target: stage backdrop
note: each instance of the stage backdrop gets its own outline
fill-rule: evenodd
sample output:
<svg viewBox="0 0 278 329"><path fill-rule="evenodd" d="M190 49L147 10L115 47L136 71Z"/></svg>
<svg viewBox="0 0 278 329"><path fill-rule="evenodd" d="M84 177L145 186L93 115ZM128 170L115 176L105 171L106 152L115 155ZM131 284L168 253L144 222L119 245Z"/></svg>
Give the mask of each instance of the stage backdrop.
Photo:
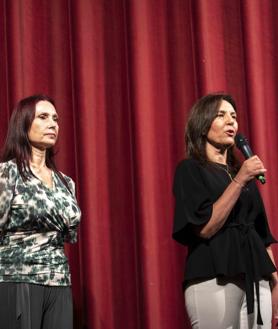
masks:
<svg viewBox="0 0 278 329"><path fill-rule="evenodd" d="M273 233L278 237L278 164L277 160L278 128L278 64L278 2L273 0L33 0L0 0L0 145L4 141L10 114L16 102L21 98L36 93L47 93L55 99L60 118L61 131L57 157L60 169L75 179L79 201L83 214L78 243L67 248L72 271L75 317L75 329L188 329L181 286L186 250L171 240L173 209L172 184L174 168L184 155L184 124L189 110L196 99L208 92L224 91L232 94L237 100L240 129L249 137L252 147L264 162L267 169L267 184L261 188Z"/></svg>

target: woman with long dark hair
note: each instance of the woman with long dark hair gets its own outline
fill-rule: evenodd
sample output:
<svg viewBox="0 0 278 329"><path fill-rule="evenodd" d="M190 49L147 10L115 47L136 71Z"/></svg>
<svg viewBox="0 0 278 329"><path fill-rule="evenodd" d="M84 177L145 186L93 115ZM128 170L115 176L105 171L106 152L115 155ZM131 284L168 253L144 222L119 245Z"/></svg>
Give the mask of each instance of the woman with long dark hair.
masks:
<svg viewBox="0 0 278 329"><path fill-rule="evenodd" d="M231 96L224 94L209 94L198 100L191 110L186 129L186 138L187 158L177 166L174 182L174 192L176 203L174 222L173 238L181 244L188 246L184 285L186 308L193 329L249 329L254 328L271 329L272 305L275 317L278 315L278 279L271 248L271 244L276 242L270 232L262 200L254 179L258 175L266 172L263 163L256 155L246 160L240 165L233 152L234 140L238 129L236 104Z"/></svg>
<svg viewBox="0 0 278 329"><path fill-rule="evenodd" d="M77 229L80 219L80 210L76 202L74 183L71 178L58 171L54 159L54 149L58 136L59 129L57 112L53 100L46 95L35 95L23 99L19 101L10 119L6 141L2 152L0 166L0 329L72 329L72 309L71 282L68 262L64 252L64 242L76 242Z"/></svg>

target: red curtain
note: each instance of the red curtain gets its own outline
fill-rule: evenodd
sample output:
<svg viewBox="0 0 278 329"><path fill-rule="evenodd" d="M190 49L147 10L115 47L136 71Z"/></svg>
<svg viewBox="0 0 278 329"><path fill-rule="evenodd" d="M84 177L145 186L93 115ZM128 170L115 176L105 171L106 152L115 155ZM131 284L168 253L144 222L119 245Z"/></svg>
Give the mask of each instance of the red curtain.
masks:
<svg viewBox="0 0 278 329"><path fill-rule="evenodd" d="M264 162L267 169L267 184L261 188L273 233L278 237L277 215L278 211L278 165L277 160L278 138L277 126L278 120L277 102L278 68L277 64L278 44L278 2L273 0L71 0L0 0L0 145L4 140L10 114L14 105L20 98L39 92L47 93L55 99L60 118L60 135L57 159L61 170L76 179L79 202L83 213L78 245L66 247L72 270L75 316L75 329L188 329L181 286L184 265L185 249L171 240L173 207L172 184L174 168L184 153L184 124L189 110L196 99L208 92L225 91L232 94L238 103L240 130L248 136L254 150Z"/></svg>

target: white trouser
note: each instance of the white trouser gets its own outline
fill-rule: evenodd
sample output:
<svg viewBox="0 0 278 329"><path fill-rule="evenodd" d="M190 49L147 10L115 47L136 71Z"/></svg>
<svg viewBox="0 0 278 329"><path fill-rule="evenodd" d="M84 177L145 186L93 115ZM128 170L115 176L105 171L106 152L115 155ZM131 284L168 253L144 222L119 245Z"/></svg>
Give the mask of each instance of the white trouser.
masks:
<svg viewBox="0 0 278 329"><path fill-rule="evenodd" d="M259 283L261 317L262 315L263 325L257 325L257 300L255 290L254 291L255 304L254 305L254 313L247 315L247 305L246 296L244 288L244 280L240 278L235 280L219 279L213 279L200 282L194 282L185 289L185 303L187 312L193 329L271 329L272 310L270 282L262 279Z"/></svg>

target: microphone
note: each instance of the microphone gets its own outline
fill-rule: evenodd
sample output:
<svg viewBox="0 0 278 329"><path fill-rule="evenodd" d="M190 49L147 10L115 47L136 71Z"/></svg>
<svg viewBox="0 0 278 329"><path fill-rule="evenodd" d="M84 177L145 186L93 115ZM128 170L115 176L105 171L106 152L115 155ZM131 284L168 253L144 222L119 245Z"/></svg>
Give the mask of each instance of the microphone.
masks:
<svg viewBox="0 0 278 329"><path fill-rule="evenodd" d="M246 137L243 135L239 133L235 136L235 143L237 147L242 153L245 158L246 159L247 159L253 156L253 153L249 145L249 143ZM261 184L265 184L266 182L266 180L264 175L263 173L256 176L256 177L260 182Z"/></svg>

